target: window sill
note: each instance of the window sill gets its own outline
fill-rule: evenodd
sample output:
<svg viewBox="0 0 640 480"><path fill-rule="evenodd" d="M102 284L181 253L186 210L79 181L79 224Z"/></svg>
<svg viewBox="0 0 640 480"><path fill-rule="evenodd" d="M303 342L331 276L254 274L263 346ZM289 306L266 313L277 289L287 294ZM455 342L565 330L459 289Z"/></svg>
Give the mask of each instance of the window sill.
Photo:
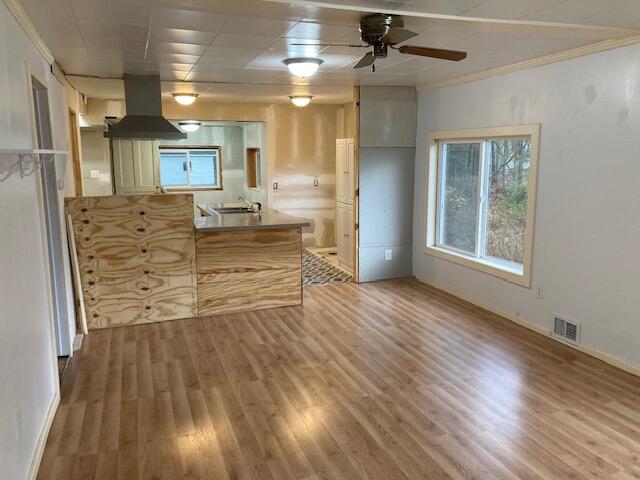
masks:
<svg viewBox="0 0 640 480"><path fill-rule="evenodd" d="M518 269L513 269L506 265L497 265L494 263L486 260L473 258L453 251L434 246L426 246L423 253L445 260L488 274L527 288L531 288L530 277L527 269L523 266L522 272Z"/></svg>
<svg viewBox="0 0 640 480"><path fill-rule="evenodd" d="M169 192L182 192L203 191L221 191L224 189L221 187L165 187L167 186L163 187Z"/></svg>

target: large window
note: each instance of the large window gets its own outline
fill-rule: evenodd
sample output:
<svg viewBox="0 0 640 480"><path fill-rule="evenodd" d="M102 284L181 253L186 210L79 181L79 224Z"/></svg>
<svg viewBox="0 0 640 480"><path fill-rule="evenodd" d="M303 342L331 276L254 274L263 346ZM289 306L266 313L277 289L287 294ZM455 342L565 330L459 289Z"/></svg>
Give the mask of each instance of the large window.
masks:
<svg viewBox="0 0 640 480"><path fill-rule="evenodd" d="M161 184L168 189L222 189L221 172L220 151L219 147L208 147L204 148L189 148L185 149L165 148L160 148L160 172Z"/></svg>
<svg viewBox="0 0 640 480"><path fill-rule="evenodd" d="M428 208L426 252L430 254L496 275L522 285L529 286L534 214L538 139L539 125L463 131L439 132L429 135Z"/></svg>

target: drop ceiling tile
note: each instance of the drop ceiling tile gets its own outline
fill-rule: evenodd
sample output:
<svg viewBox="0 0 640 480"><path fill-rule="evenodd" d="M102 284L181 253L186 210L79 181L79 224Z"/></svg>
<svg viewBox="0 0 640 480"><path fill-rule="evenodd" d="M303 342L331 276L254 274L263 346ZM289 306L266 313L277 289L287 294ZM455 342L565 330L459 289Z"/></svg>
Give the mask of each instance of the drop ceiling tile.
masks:
<svg viewBox="0 0 640 480"><path fill-rule="evenodd" d="M182 71L178 71L166 70L161 68L159 72L159 74L161 78L161 80L180 80L184 79L187 73L187 72Z"/></svg>
<svg viewBox="0 0 640 480"><path fill-rule="evenodd" d="M88 21L84 20L78 22L80 32L86 36L101 36L135 38L135 39L146 40L148 33L148 27L139 25L118 24L112 23Z"/></svg>
<svg viewBox="0 0 640 480"><path fill-rule="evenodd" d="M191 55L174 54L166 53L156 53L147 51L146 60L151 61L156 61L162 63L173 63L188 64L192 65L196 63L201 56Z"/></svg>
<svg viewBox="0 0 640 480"><path fill-rule="evenodd" d="M403 2L403 10L407 10L432 13L437 14L458 15L467 10L483 3L486 0L426 0L416 1Z"/></svg>
<svg viewBox="0 0 640 480"><path fill-rule="evenodd" d="M175 29L194 30L218 33L228 19L228 15L191 10L161 7L153 9L152 22L153 27L158 27Z"/></svg>
<svg viewBox="0 0 640 480"><path fill-rule="evenodd" d="M340 41L346 36L353 33L353 27L349 26L326 24L311 22L301 22L297 24L287 32L286 37L290 38L313 39L319 40Z"/></svg>
<svg viewBox="0 0 640 480"><path fill-rule="evenodd" d="M170 42L150 42L148 46L148 52L155 54L166 53L171 54L192 55L199 56L203 54L208 47L205 45L201 45Z"/></svg>
<svg viewBox="0 0 640 480"><path fill-rule="evenodd" d="M49 47L62 47L62 49L70 47L84 47L85 45L82 35L67 34L61 33L53 33L46 36L46 40Z"/></svg>
<svg viewBox="0 0 640 480"><path fill-rule="evenodd" d="M215 33L209 32L186 29L164 28L160 28L152 27L150 37L150 41L155 42L170 42L203 45L209 45L215 36Z"/></svg>
<svg viewBox="0 0 640 480"><path fill-rule="evenodd" d="M205 67L244 67L256 58L258 55L253 54L251 55L240 55L224 57L214 57L202 56L197 63L198 66Z"/></svg>
<svg viewBox="0 0 640 480"><path fill-rule="evenodd" d="M145 40L135 39L130 39L123 37L93 36L85 36L83 38L86 46L89 50L94 49L115 49L144 51L146 43Z"/></svg>
<svg viewBox="0 0 640 480"><path fill-rule="evenodd" d="M286 70L286 66L282 62L284 58L280 54L272 52L264 52L256 58L246 65L249 68L265 69L274 70ZM326 70L337 69L346 65L359 59L361 55L328 55L319 55L319 58L323 59L323 63L320 67L323 71Z"/></svg>
<svg viewBox="0 0 640 480"><path fill-rule="evenodd" d="M240 68L244 67L253 60L253 58L231 57L202 57L200 61L194 66L194 71L214 71L220 68Z"/></svg>
<svg viewBox="0 0 640 480"><path fill-rule="evenodd" d="M480 4L463 12L462 16L504 19L516 19L553 6L561 3L565 0L539 0L533 1L511 0L488 0Z"/></svg>
<svg viewBox="0 0 640 480"><path fill-rule="evenodd" d="M211 45L205 52L203 56L206 57L226 57L228 58L239 57L248 58L246 57L254 58L261 54L264 49L258 48L250 48L228 47L223 47Z"/></svg>
<svg viewBox="0 0 640 480"><path fill-rule="evenodd" d="M210 71L192 71L187 74L184 78L185 81L201 82L205 81L210 82L230 82L234 77L234 73L233 69L221 69L214 72Z"/></svg>
<svg viewBox="0 0 640 480"><path fill-rule="evenodd" d="M145 5L99 0L71 0L74 17L80 21L85 20L97 22L104 22L117 24L121 22L131 25L139 25L146 26L149 24L151 13L151 5Z"/></svg>
<svg viewBox="0 0 640 480"><path fill-rule="evenodd" d="M326 48L325 46L319 46L320 41L318 40L298 38L282 38L277 40L270 46L268 50L275 53L282 53L283 58L296 57L316 57L320 52Z"/></svg>
<svg viewBox="0 0 640 480"><path fill-rule="evenodd" d="M211 46L220 47L234 47L241 48L264 49L266 46L271 45L279 39L276 37L271 37L247 35L219 33L215 38Z"/></svg>
<svg viewBox="0 0 640 480"><path fill-rule="evenodd" d="M230 34L240 34L252 36L277 37L284 35L298 22L286 20L280 20L265 18L238 16L230 16L223 27L221 33Z"/></svg>

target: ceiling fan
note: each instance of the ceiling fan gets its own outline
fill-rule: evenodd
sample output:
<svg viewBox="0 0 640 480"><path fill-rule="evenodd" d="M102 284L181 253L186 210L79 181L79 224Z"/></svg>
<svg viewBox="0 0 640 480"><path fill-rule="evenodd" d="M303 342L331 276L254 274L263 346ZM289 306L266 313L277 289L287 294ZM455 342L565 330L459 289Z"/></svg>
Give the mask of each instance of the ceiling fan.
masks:
<svg viewBox="0 0 640 480"><path fill-rule="evenodd" d="M361 17L360 26L361 38L366 45L323 43L312 45L325 46L345 46L357 48L367 48L372 47L372 51L368 52L354 65L354 69L371 66L375 73L375 61L379 58L386 58L389 48L396 50L403 54L407 54L453 61L461 61L467 57L467 52L408 45L396 46L418 35L418 34L404 28L404 22L400 16L387 14L374 14ZM310 45L308 44L295 44L291 45Z"/></svg>

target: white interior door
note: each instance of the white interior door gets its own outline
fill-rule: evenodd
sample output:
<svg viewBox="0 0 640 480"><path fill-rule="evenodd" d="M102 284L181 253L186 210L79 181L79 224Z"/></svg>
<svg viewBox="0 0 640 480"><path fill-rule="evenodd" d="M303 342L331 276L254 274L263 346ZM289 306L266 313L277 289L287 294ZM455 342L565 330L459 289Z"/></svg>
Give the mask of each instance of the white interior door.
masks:
<svg viewBox="0 0 640 480"><path fill-rule="evenodd" d="M346 162L346 143L344 139L338 139L336 142L336 198L338 203L346 203L346 189L345 191L346 184L345 180Z"/></svg>
<svg viewBox="0 0 640 480"><path fill-rule="evenodd" d="M352 205L354 201L354 179L355 157L355 146L354 139L347 139L345 143L345 180L344 178L345 186L345 203Z"/></svg>

